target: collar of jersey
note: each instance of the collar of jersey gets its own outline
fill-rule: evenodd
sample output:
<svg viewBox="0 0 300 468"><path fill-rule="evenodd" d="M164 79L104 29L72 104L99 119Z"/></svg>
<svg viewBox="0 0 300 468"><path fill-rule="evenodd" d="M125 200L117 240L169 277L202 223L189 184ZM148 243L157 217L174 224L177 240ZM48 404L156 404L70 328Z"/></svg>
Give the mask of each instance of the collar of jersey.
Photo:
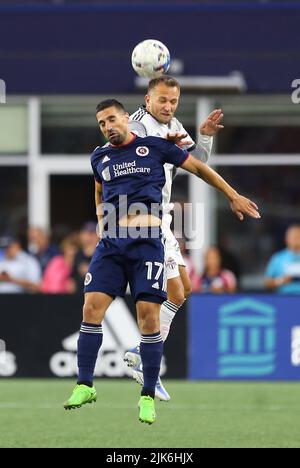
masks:
<svg viewBox="0 0 300 468"><path fill-rule="evenodd" d="M110 144L110 146L114 148L118 148L125 147L131 144L136 139L137 135L132 132L130 132L132 136L132 138L129 142L125 144L117 145Z"/></svg>

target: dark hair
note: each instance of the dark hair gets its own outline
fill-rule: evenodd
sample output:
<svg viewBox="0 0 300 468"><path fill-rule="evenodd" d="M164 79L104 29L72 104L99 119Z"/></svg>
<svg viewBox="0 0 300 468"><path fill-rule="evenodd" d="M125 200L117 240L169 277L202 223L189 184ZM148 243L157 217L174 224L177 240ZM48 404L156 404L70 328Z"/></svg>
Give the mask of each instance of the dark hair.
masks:
<svg viewBox="0 0 300 468"><path fill-rule="evenodd" d="M148 93L153 89L160 84L163 84L169 87L177 87L179 91L180 89L180 85L178 81L174 78L172 76L166 75L162 75L161 77L155 78L151 80L150 81L148 85Z"/></svg>
<svg viewBox="0 0 300 468"><path fill-rule="evenodd" d="M125 109L122 103L121 103L115 99L108 99L103 101L102 101L97 105L96 109L96 113L97 113L105 109L110 107L114 107L121 111L125 112Z"/></svg>

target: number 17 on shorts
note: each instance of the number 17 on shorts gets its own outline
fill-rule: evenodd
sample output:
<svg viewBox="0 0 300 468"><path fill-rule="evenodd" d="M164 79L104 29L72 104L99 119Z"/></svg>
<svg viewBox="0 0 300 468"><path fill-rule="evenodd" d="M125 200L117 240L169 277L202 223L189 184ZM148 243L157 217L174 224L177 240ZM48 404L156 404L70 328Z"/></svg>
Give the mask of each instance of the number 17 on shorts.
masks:
<svg viewBox="0 0 300 468"><path fill-rule="evenodd" d="M164 264L160 262L153 262L147 261L145 265L147 269L147 280L151 281L153 284L152 283L152 288L157 290L161 290L166 293L166 271L164 267Z"/></svg>

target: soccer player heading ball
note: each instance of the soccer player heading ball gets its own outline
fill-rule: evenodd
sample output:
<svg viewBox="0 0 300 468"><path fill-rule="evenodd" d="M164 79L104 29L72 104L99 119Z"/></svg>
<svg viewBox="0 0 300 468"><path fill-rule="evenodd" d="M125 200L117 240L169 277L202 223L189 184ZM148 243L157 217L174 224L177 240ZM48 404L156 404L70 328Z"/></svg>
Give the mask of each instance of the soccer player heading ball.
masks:
<svg viewBox="0 0 300 468"><path fill-rule="evenodd" d="M163 341L161 336L159 315L161 305L166 299L164 275L164 249L161 230L161 210L156 207L162 204L162 190L166 181L165 177L164 164L172 164L194 174L222 192L229 201L232 211L242 220L244 214L254 218L260 218L257 206L250 200L240 195L214 171L185 151L166 139L155 137L141 138L130 132L128 123L129 117L122 104L113 99L101 102L97 107L96 114L100 129L109 142L101 148L97 147L90 158L95 178L96 206L103 205L103 212L98 211L99 223L103 225L102 239L97 246L86 277L83 316L78 343L78 364L79 372L77 384L68 400L63 406L67 409L77 408L97 400L96 390L93 385L93 377L95 365L102 342L102 323L106 311L116 296L124 296L129 282L132 295L136 303L138 322L141 333L140 351L143 370L143 385L139 402L139 420L152 425L156 418L154 402L155 392L163 351ZM138 205L144 214L136 214L131 205ZM125 197L129 207L125 214L122 204ZM136 236L136 226L140 228L140 236ZM117 221L111 229L111 218ZM154 212L150 211L154 205Z"/></svg>
<svg viewBox="0 0 300 468"><path fill-rule="evenodd" d="M213 143L213 136L224 127L221 123L223 116L222 109L215 109L205 120L201 125L199 131L199 141L197 145L188 134L182 124L174 116L178 106L180 97L180 86L178 81L171 76L163 75L149 82L147 94L145 98L145 105L131 115L129 124L132 131L141 137L150 136L159 136L175 142L195 157L206 164L210 156ZM168 299L161 305L160 316L161 335L164 342L167 339L171 324L177 312L191 292L191 284L186 270L186 266L181 254L179 245L170 228L172 217L170 213L173 208L171 201L172 184L176 173L174 165L167 162L164 166L166 182L163 188L163 195L162 204L163 208L162 225L162 231L166 240L165 249L165 260L167 279L167 287ZM132 376L138 383L143 384L143 376L139 345L127 352L124 359L128 366L132 368ZM170 397L159 377L155 389L155 396L162 401L168 401Z"/></svg>

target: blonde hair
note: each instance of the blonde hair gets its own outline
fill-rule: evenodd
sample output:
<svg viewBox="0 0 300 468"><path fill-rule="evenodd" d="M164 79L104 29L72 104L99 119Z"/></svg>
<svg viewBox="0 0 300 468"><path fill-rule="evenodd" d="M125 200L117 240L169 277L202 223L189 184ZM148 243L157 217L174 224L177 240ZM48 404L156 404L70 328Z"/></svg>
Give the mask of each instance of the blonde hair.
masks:
<svg viewBox="0 0 300 468"><path fill-rule="evenodd" d="M150 91L160 84L164 84L165 86L172 87L177 87L180 92L180 85L178 81L174 78L172 76L166 75L162 75L162 76L155 78L151 79L148 85L148 95Z"/></svg>

